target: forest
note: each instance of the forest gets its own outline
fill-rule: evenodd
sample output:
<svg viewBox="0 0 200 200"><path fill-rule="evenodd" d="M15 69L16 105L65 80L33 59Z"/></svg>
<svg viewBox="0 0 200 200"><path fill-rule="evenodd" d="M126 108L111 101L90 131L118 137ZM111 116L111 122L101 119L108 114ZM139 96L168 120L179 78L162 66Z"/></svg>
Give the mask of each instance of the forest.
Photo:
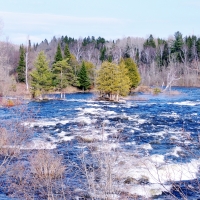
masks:
<svg viewBox="0 0 200 200"><path fill-rule="evenodd" d="M102 37L95 38L94 36L76 39L68 36L63 36L59 38L54 37L51 41L44 39L41 43L33 44L28 38L25 44L17 45L13 44L8 41L1 41L0 62L0 70L1 74L0 81L2 83L0 89L1 96L9 95L9 91L15 91L18 83L26 83L26 87L31 90L32 97L38 96L49 91L58 91L62 92L63 89L70 85L78 88L84 90L96 88L101 88L98 84L98 73L101 68L106 65L108 70L110 63L117 66L124 62L126 70L120 75L124 77L126 73L129 77L127 88L128 91L140 84L141 85L170 88L172 86L185 86L187 87L200 85L199 74L200 48L200 38L194 35L188 36L183 36L178 30L173 36L169 36L168 39L154 38L152 34L147 38L131 37L127 37L115 40L107 40ZM118 94L120 89L114 89L114 91L118 90ZM43 78L40 74L44 74Z"/></svg>

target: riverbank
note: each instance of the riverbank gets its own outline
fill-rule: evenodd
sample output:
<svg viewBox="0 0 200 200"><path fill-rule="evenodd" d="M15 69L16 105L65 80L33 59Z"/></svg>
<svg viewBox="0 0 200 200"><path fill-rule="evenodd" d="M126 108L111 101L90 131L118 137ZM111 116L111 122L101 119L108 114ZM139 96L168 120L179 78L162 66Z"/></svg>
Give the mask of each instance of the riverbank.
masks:
<svg viewBox="0 0 200 200"><path fill-rule="evenodd" d="M26 85L21 83L17 83L15 88L13 90L9 90L0 100L0 106L4 106L9 107L21 104L25 104L22 102L27 101L25 102L32 100L31 91L26 89ZM162 92L162 89L158 87L153 87L140 85L136 88L131 90L131 92L129 96L125 97L120 97L120 102L124 103L127 100L135 100L143 101L147 100L144 98L138 97L134 94L138 94L140 93L145 94L156 95ZM69 86L62 90L63 95L64 94L81 93L88 93L86 92L94 93L98 94L98 91L94 89L95 88L85 91L81 90L76 87L70 86ZM58 99L58 97L53 97L54 94L56 96L61 93L58 91L55 91L44 94L42 98L37 100L49 99ZM165 92L165 94L175 95L180 94L176 92L178 91L173 90L169 92ZM101 97L97 97L96 100L99 101L109 101L111 100ZM50 98L49 95L53 96ZM155 91L160 91L156 93Z"/></svg>

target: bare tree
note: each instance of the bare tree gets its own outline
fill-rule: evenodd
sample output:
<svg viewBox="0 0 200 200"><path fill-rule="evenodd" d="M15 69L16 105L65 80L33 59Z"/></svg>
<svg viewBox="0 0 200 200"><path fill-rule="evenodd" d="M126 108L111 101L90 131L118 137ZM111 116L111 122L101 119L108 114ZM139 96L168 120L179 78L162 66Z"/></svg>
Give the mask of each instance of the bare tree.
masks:
<svg viewBox="0 0 200 200"><path fill-rule="evenodd" d="M83 44L82 46L83 41L82 38L79 38L79 39L74 42L74 43L70 45L70 49L71 51L75 56L77 61L79 62L83 53Z"/></svg>

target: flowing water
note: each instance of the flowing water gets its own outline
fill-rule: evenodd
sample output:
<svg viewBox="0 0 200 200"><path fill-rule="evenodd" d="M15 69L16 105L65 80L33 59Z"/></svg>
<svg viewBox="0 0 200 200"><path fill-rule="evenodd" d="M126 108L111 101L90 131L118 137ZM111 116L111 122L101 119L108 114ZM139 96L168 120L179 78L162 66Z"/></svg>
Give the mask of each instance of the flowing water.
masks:
<svg viewBox="0 0 200 200"><path fill-rule="evenodd" d="M65 100L52 100L41 102L29 102L28 107L36 112L36 120L29 125L36 128L36 133L31 143L23 149L29 148L36 149L56 149L63 154L65 160L69 159L74 162L79 163L80 161L77 155L82 151L87 151L88 147L94 146L98 147L101 140L101 148L108 152L114 151L120 152L118 158L113 166L113 174L120 177L119 189L131 194L134 194L148 198L153 197L156 199L168 199L170 192L178 198L182 198L179 193L173 189L174 184L178 184L188 199L196 199L200 196L197 187L199 187L198 183L200 161L199 157L200 153L199 149L200 145L200 88L181 88L177 87L172 89L180 93L176 95L154 95L138 94L132 98L139 100L127 100L126 103L115 103L111 102L95 101L95 96L90 93L67 94ZM1 121L11 118L9 109L2 108L0 112ZM77 180L73 180L69 178L72 184L76 189ZM131 182L126 182L131 177Z"/></svg>

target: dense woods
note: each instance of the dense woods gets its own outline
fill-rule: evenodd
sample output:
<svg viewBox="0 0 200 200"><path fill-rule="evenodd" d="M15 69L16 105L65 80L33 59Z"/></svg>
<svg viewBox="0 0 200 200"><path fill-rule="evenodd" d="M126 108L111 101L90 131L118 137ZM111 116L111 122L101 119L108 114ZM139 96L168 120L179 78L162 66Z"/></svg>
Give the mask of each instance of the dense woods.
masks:
<svg viewBox="0 0 200 200"><path fill-rule="evenodd" d="M148 38L128 37L109 41L101 37L95 38L94 36L76 39L72 37L64 36L56 39L55 35L51 41L44 39L40 44L31 44L30 40L26 42L29 45L23 44L19 46L6 42L0 42L1 53L0 57L1 63L0 69L1 73L1 82L5 83L5 87L0 88L1 95L5 95L10 90L15 90L16 84L20 82L29 84L33 95L51 91L62 91L66 86L71 85L84 90L90 89L96 87L96 82L99 71L105 65L109 66L112 63L117 66L121 63L125 64L128 70L127 74L131 82L130 88L135 88L138 84L158 87L165 86L168 90L172 85L187 86L200 86L199 73L200 47L200 38L194 35L188 36L183 36L180 32L176 32L173 36L168 37L168 39L154 38L152 34ZM36 74L37 67L36 63L38 60L42 50L47 63L45 65L48 73L51 73L51 82L47 90L45 85L39 92L34 83L34 78L33 74ZM132 65L135 67L130 67Z"/></svg>

